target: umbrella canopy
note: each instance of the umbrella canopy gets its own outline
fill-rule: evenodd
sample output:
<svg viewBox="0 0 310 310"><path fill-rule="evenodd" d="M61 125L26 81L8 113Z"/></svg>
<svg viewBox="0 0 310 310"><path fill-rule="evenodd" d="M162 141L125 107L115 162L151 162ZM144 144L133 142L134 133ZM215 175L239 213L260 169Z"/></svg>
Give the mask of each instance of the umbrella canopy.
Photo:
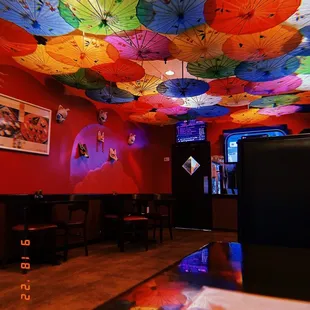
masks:
<svg viewBox="0 0 310 310"><path fill-rule="evenodd" d="M155 94L157 95L151 95L143 96L139 97L138 101L140 102L144 102L151 105L153 109L154 108L156 109L163 108L172 108L184 104L184 102L182 99L178 98L172 98L164 96L160 94Z"/></svg>
<svg viewBox="0 0 310 310"><path fill-rule="evenodd" d="M184 78L180 78L178 79L174 79L168 80L159 84L157 88L158 92L166 96L171 97L183 98L188 97L197 96L202 94L209 90L209 84L203 81L194 79Z"/></svg>
<svg viewBox="0 0 310 310"><path fill-rule="evenodd" d="M95 89L100 89L106 86L108 82L99 74L94 71L90 69L86 69L80 68L77 72L69 74L59 75L55 75L54 78L60 82L67 85L75 88L88 90Z"/></svg>
<svg viewBox="0 0 310 310"><path fill-rule="evenodd" d="M195 62L189 63L187 65L187 70L191 75L202 78L219 78L233 76L236 74L234 72L236 67L240 64L240 61L233 60L227 57L227 56L223 54L219 56L211 59L206 59Z"/></svg>
<svg viewBox="0 0 310 310"><path fill-rule="evenodd" d="M310 3L307 1L302 1L300 5L295 11L285 22L285 23L293 26L298 29L302 28L308 25L310 25Z"/></svg>
<svg viewBox="0 0 310 310"><path fill-rule="evenodd" d="M125 113L129 113L144 114L147 112L148 112L154 108L149 104L144 102L136 101L131 101L131 102L121 105L120 110Z"/></svg>
<svg viewBox="0 0 310 310"><path fill-rule="evenodd" d="M300 62L300 65L298 69L296 71L297 74L310 74L310 57L301 57L299 58Z"/></svg>
<svg viewBox="0 0 310 310"><path fill-rule="evenodd" d="M190 28L204 23L203 9L205 0L181 0L159 1L140 0L137 6L137 15L141 23L141 24L155 32L170 34L179 34Z"/></svg>
<svg viewBox="0 0 310 310"><path fill-rule="evenodd" d="M115 35L106 37L105 40L113 45L119 52L121 58L135 60L165 60L171 56L169 49L169 45L171 41L167 38L157 33L149 31L132 31L128 33Z"/></svg>
<svg viewBox="0 0 310 310"><path fill-rule="evenodd" d="M136 63L129 60L123 59L118 59L113 63L103 64L96 66L92 67L93 70L101 74L106 80L114 82L129 82L141 79L145 75L145 71L143 67Z"/></svg>
<svg viewBox="0 0 310 310"><path fill-rule="evenodd" d="M215 106L199 107L201 108L192 109L189 111L197 114L197 116L198 116L206 118L220 117L225 115L229 113L230 112L229 109L225 108L226 107L217 106L213 105Z"/></svg>
<svg viewBox="0 0 310 310"><path fill-rule="evenodd" d="M247 93L242 93L240 94L232 95L228 96L224 96L219 104L222 106L231 107L237 107L246 106L250 105L251 102L260 98L262 97L258 96L251 95Z"/></svg>
<svg viewBox="0 0 310 310"><path fill-rule="evenodd" d="M244 124L253 124L261 122L267 120L269 116L265 115L259 114L260 109L244 109L235 112L230 115L233 123Z"/></svg>
<svg viewBox="0 0 310 310"><path fill-rule="evenodd" d="M279 79L267 82L251 82L246 85L245 90L247 92L251 94L258 95L269 95L267 96L274 95L284 93L286 93L294 90L301 85L302 81L298 76L294 75L290 75Z"/></svg>
<svg viewBox="0 0 310 310"><path fill-rule="evenodd" d="M99 64L112 62L116 60L119 56L118 52L112 45L108 43L103 40L92 37L88 37L80 35L74 36L66 36L54 38L50 40L46 46L46 50L49 55L58 61L73 66L84 68L90 68L94 66Z"/></svg>
<svg viewBox="0 0 310 310"><path fill-rule="evenodd" d="M306 74L299 74L298 77L302 80L302 84L297 88L297 90L304 91L310 91L310 75Z"/></svg>
<svg viewBox="0 0 310 310"><path fill-rule="evenodd" d="M204 94L197 96L192 97L188 97L184 98L184 104L183 106L187 108L198 108L202 107L211 106L218 104L221 100L221 97L217 96L212 96L204 93Z"/></svg>
<svg viewBox="0 0 310 310"><path fill-rule="evenodd" d="M170 51L173 57L177 58L177 59L189 62L194 62L205 59L211 59L219 56L223 53L222 50L223 43L230 37L224 33L220 33L211 28L206 24L195 27L187 30L181 34L176 37L170 45Z"/></svg>
<svg viewBox="0 0 310 310"><path fill-rule="evenodd" d="M222 95L226 96L245 92L244 88L248 83L248 81L241 80L235 77L228 77L230 78L226 78L214 80L209 83L210 87L209 91L208 89L208 94L217 95Z"/></svg>
<svg viewBox="0 0 310 310"><path fill-rule="evenodd" d="M230 58L242 61L258 61L278 57L291 51L297 48L300 43L301 43L302 37L301 33L293 27L280 25L273 28L257 33L245 35L235 35L230 37L223 45L223 51Z"/></svg>
<svg viewBox="0 0 310 310"><path fill-rule="evenodd" d="M31 70L42 73L52 75L57 75L62 74L73 73L77 71L78 67L68 65L60 62L49 56L45 49L45 45L38 45L34 53L25 56L17 57L13 57L14 60L21 65Z"/></svg>
<svg viewBox="0 0 310 310"><path fill-rule="evenodd" d="M170 118L165 114L160 112L148 112L144 114L131 114L129 117L130 120L134 122L143 123L151 125L169 125L174 124L177 122L176 121ZM142 306L144 306L143 302L136 300L136 303Z"/></svg>
<svg viewBox="0 0 310 310"><path fill-rule="evenodd" d="M70 10L79 21L78 29L86 33L101 35L107 35L126 30L132 30L138 27L140 24L136 16L136 6L139 0L128 0L124 1L106 0L91 1L85 0L61 0L66 8L70 9ZM70 22L71 15L65 13L60 7L60 13L66 21Z"/></svg>
<svg viewBox="0 0 310 310"><path fill-rule="evenodd" d="M88 90L85 92L86 96L93 100L105 103L112 104L120 104L129 102L133 100L134 100L134 96L130 93L124 90L118 89L117 87L105 86L104 88L97 90Z"/></svg>
<svg viewBox="0 0 310 310"><path fill-rule="evenodd" d="M25 0L21 1L1 0L0 5L0 14L1 18L12 22L28 31L29 33L40 36L54 36L66 34L71 32L75 29L61 17L58 10L58 0L41 1L39 0Z"/></svg>
<svg viewBox="0 0 310 310"><path fill-rule="evenodd" d="M298 58L286 55L276 58L262 61L258 62L242 62L236 67L235 72L236 76L241 79L254 82L259 82L270 81L278 79L291 74L297 70L300 64Z"/></svg>
<svg viewBox="0 0 310 310"><path fill-rule="evenodd" d="M157 109L157 112L159 112L163 113L167 115L183 115L187 113L188 111L188 109L184 107L180 106L176 106L172 107L166 108L161 108Z"/></svg>
<svg viewBox="0 0 310 310"><path fill-rule="evenodd" d="M250 107L257 108L274 108L276 107L289 105L294 103L298 101L299 100L298 96L294 95L278 95L276 96L272 96L266 97L253 101L250 105Z"/></svg>
<svg viewBox="0 0 310 310"><path fill-rule="evenodd" d="M306 37L304 37L301 42L298 46L298 47L288 53L291 55L296 56L310 56L310 39Z"/></svg>
<svg viewBox="0 0 310 310"><path fill-rule="evenodd" d="M301 110L301 107L299 107L294 105L291 105L287 106L282 106L274 108L264 108L259 110L259 114L279 117L283 115L292 114L297 112Z"/></svg>
<svg viewBox="0 0 310 310"><path fill-rule="evenodd" d="M296 104L301 105L310 105L310 91L306 92L300 93L296 96L298 97L298 102L296 102Z"/></svg>
<svg viewBox="0 0 310 310"><path fill-rule="evenodd" d="M157 87L161 82L162 84L162 80L154 76L146 74L144 77L139 80L131 82L121 83L117 83L117 86L121 89L123 89L131 93L135 96L141 96L148 95L157 94Z"/></svg>
<svg viewBox="0 0 310 310"><path fill-rule="evenodd" d="M283 22L293 14L297 10L301 3L301 0L254 0L250 1L246 0L209 0L205 2L204 13L206 21L210 26L218 31L233 34L244 34L255 33L269 29Z"/></svg>

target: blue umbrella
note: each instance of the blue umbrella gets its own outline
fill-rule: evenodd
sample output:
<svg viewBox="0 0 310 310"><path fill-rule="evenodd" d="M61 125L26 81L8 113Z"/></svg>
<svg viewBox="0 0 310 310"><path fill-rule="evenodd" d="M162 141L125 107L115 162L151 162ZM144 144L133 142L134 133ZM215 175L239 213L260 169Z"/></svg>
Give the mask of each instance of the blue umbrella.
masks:
<svg viewBox="0 0 310 310"><path fill-rule="evenodd" d="M10 21L23 28L33 35L44 36L56 36L66 34L71 32L75 29L70 25L60 16L58 8L59 2L58 0L51 0L47 1L39 0L25 0L21 1L5 0L0 0L0 18Z"/></svg>
<svg viewBox="0 0 310 310"><path fill-rule="evenodd" d="M173 79L163 82L157 86L157 90L159 93L168 97L172 97L181 98L197 96L202 94L209 90L209 84L203 81L189 78L176 78L178 79Z"/></svg>
<svg viewBox="0 0 310 310"><path fill-rule="evenodd" d="M205 0L172 0L168 1L158 0L140 0L137 6L137 16L140 22L149 29L150 29L156 32L168 34L179 34L192 27L200 25L205 23L205 19L203 14L204 8Z"/></svg>
<svg viewBox="0 0 310 310"><path fill-rule="evenodd" d="M310 39L304 37L302 41L297 48L288 53L289 55L296 56L310 56Z"/></svg>
<svg viewBox="0 0 310 310"><path fill-rule="evenodd" d="M257 62L242 62L236 67L235 72L236 76L241 79L254 82L259 82L270 81L278 79L291 74L297 70L300 64L299 60L297 58L290 55L286 55L280 57L261 61Z"/></svg>
<svg viewBox="0 0 310 310"><path fill-rule="evenodd" d="M218 106L209 106L207 107L203 107L195 109L191 109L190 112L193 112L197 114L197 116L208 118L214 117L218 117L223 116L229 113L230 111L229 109L224 107Z"/></svg>
<svg viewBox="0 0 310 310"><path fill-rule="evenodd" d="M124 90L122 90L116 87L107 86L103 88L98 90L87 90L85 93L88 97L96 101L111 104L120 104L130 102L134 100L134 96L129 92Z"/></svg>
<svg viewBox="0 0 310 310"><path fill-rule="evenodd" d="M299 30L303 36L309 39L310 39L310 25L308 26L306 26L304 27Z"/></svg>

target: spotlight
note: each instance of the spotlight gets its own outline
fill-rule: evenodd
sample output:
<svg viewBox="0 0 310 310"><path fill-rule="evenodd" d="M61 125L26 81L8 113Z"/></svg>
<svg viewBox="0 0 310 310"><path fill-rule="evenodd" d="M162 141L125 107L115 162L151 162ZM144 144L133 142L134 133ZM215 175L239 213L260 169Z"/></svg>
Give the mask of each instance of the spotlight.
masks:
<svg viewBox="0 0 310 310"><path fill-rule="evenodd" d="M171 70L169 70L165 72L165 74L171 76L175 74L175 72Z"/></svg>

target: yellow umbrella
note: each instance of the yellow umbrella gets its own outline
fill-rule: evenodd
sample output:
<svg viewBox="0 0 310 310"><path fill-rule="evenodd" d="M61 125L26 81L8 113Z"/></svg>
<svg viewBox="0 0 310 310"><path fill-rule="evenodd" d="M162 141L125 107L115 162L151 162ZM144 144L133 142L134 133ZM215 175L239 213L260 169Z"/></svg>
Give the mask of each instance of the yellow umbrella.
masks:
<svg viewBox="0 0 310 310"><path fill-rule="evenodd" d="M228 96L223 96L221 101L220 101L219 105L229 107L237 107L249 105L252 101L253 101L262 97L260 96L251 95L247 93L239 93L241 94L236 94Z"/></svg>
<svg viewBox="0 0 310 310"><path fill-rule="evenodd" d="M110 63L118 59L119 55L117 49L107 42L103 40L85 36L79 35L73 36L67 36L57 37L49 41L46 46L46 50L49 55L58 61L69 65L76 66L82 68L88 68L105 63Z"/></svg>
<svg viewBox="0 0 310 310"><path fill-rule="evenodd" d="M222 46L224 42L231 36L224 33L217 32L217 31L204 24L192 28L184 32L176 37L170 44L169 48L172 56L180 60L188 62L193 62L198 61L204 59L210 59L219 56L223 54L222 50Z"/></svg>
<svg viewBox="0 0 310 310"><path fill-rule="evenodd" d="M232 120L233 123L244 124L253 124L261 122L266 120L270 116L259 114L260 109L256 109L252 108L250 109L245 109L237 111L231 114Z"/></svg>
<svg viewBox="0 0 310 310"><path fill-rule="evenodd" d="M123 89L130 92L131 93L135 96L141 96L157 94L157 87L160 83L164 82L161 79L151 75L146 75L141 79L133 82L117 83L117 87L121 89Z"/></svg>
<svg viewBox="0 0 310 310"><path fill-rule="evenodd" d="M34 53L24 56L13 57L14 60L21 65L29 69L42 73L51 75L55 75L72 73L76 72L79 68L56 61L54 58L50 57L47 53L44 45L38 45Z"/></svg>

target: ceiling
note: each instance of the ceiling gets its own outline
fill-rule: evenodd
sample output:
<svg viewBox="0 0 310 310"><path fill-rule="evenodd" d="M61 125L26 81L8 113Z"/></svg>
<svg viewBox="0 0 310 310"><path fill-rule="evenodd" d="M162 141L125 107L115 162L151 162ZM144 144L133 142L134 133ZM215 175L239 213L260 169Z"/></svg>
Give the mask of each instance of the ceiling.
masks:
<svg viewBox="0 0 310 310"><path fill-rule="evenodd" d="M201 118L206 121L226 119L239 124L250 124L264 121L270 117L279 117L283 115L303 112L310 101L310 2L305 0L106 0L51 0L47 3L40 0L0 0L0 54L11 57L22 67L51 76L67 86L79 89L90 99L126 112L130 121L159 125L169 125L181 120Z"/></svg>

